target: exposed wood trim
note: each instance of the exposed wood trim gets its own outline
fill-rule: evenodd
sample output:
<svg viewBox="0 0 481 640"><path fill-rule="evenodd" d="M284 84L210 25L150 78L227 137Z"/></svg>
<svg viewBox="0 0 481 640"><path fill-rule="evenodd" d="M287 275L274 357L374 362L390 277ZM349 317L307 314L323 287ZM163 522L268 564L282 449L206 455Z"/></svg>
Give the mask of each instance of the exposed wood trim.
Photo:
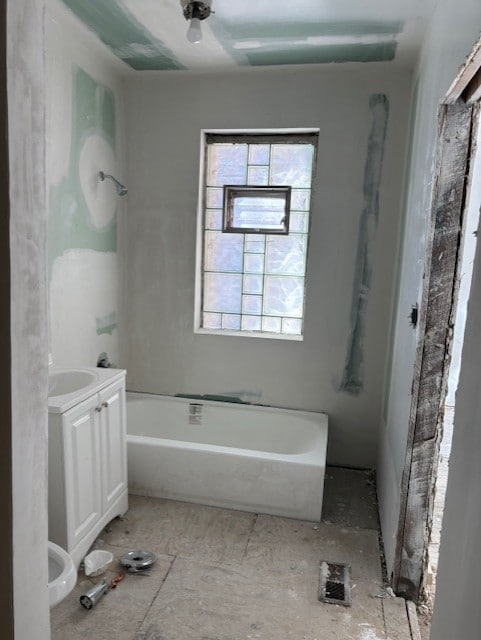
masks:
<svg viewBox="0 0 481 640"><path fill-rule="evenodd" d="M481 38L480 38L469 55L457 74L456 78L450 87L446 95L445 104L453 104L459 99L480 68L481 66Z"/></svg>
<svg viewBox="0 0 481 640"><path fill-rule="evenodd" d="M463 219L472 126L472 108L460 101L452 105L442 105L439 120L439 138L433 194L429 240L427 244L423 291L419 319L419 341L414 369L408 445L402 484L401 504L393 582L396 593L410 600L418 601L422 590L426 538L432 511L433 478L437 467L437 457L442 426L442 410L446 389L449 366L453 316L457 292L456 274Z"/></svg>
<svg viewBox="0 0 481 640"><path fill-rule="evenodd" d="M406 602L406 607L407 615L411 633L412 640L422 640L417 614L416 608L413 602Z"/></svg>
<svg viewBox="0 0 481 640"><path fill-rule="evenodd" d="M0 45L1 49L0 76L0 216L0 356L1 363L0 403L2 408L2 418L0 422L0 436L2 445L0 449L0 545L3 555L2 568L0 572L0 590L2 639L13 640L14 636L13 567L13 518L12 495L12 452L11 397L11 334L10 301L11 290L10 281L10 258L9 161L8 144L6 46L7 35L6 28L6 19L7 3L0 4Z"/></svg>

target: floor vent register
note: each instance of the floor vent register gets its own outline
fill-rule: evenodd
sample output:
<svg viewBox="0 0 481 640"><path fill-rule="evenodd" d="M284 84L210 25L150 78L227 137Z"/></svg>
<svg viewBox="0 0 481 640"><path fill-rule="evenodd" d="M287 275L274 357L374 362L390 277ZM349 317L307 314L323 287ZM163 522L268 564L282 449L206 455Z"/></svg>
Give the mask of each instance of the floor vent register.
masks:
<svg viewBox="0 0 481 640"><path fill-rule="evenodd" d="M351 606L351 594L350 565L322 561L320 566L319 599L321 602L346 606Z"/></svg>

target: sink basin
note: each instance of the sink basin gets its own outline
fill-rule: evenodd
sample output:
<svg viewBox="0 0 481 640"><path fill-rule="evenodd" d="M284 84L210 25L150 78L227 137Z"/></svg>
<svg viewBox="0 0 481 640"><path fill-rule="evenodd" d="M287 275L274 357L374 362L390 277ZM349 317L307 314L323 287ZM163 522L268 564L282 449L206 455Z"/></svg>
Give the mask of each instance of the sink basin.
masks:
<svg viewBox="0 0 481 640"><path fill-rule="evenodd" d="M75 392L80 390L92 384L97 378L97 373L90 371L72 370L52 372L49 376L49 397L58 396Z"/></svg>
<svg viewBox="0 0 481 640"><path fill-rule="evenodd" d="M62 548L49 540L48 545L48 563L49 579L48 586L49 604L50 609L63 600L72 590L76 584L77 574L73 561L69 554Z"/></svg>
<svg viewBox="0 0 481 640"><path fill-rule="evenodd" d="M73 367L55 367L53 365L49 368L48 413L63 413L83 401L91 398L105 386L123 378L126 372L121 369L77 366Z"/></svg>

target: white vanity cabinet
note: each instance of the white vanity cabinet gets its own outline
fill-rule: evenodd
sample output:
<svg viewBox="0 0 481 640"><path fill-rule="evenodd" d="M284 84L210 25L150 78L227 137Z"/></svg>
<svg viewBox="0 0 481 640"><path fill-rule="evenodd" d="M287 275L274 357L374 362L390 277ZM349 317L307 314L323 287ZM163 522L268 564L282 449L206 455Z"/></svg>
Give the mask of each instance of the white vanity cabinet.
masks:
<svg viewBox="0 0 481 640"><path fill-rule="evenodd" d="M111 385L99 392L100 405L95 409L100 423L100 434L102 505L102 512L107 512L114 506L123 493L127 491L126 433L125 385L124 380Z"/></svg>
<svg viewBox="0 0 481 640"><path fill-rule="evenodd" d="M101 379L93 387L94 391L86 398L62 411L61 403L49 408L49 496L49 539L61 546L71 555L77 567L102 529L113 518L126 512L128 505L127 490L126 438L125 387L125 372L110 370L111 375L99 373Z"/></svg>

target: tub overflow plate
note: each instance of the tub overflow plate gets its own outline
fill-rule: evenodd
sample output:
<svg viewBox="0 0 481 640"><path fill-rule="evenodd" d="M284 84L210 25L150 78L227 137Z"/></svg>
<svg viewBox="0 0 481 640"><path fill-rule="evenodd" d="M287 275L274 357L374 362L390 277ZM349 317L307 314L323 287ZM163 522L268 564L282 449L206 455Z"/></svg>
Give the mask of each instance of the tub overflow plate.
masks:
<svg viewBox="0 0 481 640"><path fill-rule="evenodd" d="M156 560L156 555L152 552L137 550L138 551L133 551L126 554L120 558L120 564L131 573L136 573L150 569Z"/></svg>

